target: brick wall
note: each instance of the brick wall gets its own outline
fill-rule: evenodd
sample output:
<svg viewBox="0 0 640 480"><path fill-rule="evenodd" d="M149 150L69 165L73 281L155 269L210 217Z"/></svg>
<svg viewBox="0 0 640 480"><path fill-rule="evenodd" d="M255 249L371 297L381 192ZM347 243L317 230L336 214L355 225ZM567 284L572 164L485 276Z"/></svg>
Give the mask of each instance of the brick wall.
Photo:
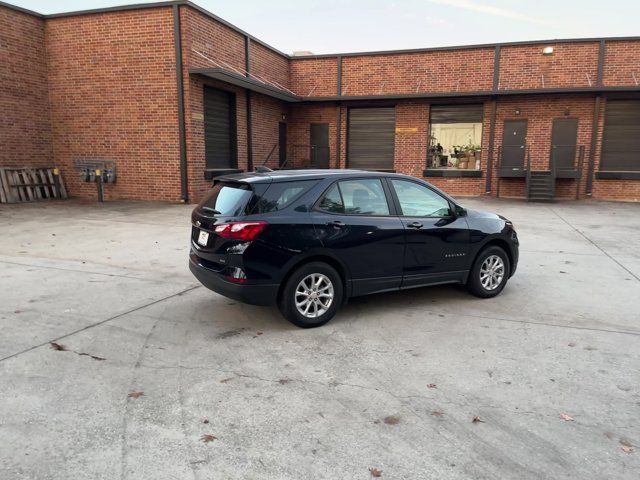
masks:
<svg viewBox="0 0 640 480"><path fill-rule="evenodd" d="M59 164L72 195L95 197L95 185L81 182L73 164L79 160L109 160L118 162L118 183L106 187L107 198L133 198L176 201L180 200L180 160L172 8L167 6L43 19L0 6L0 141L0 163L8 165ZM460 48L446 50L347 56L342 57L342 92L344 96L486 91L492 89L494 48ZM182 30L189 193L192 200L198 200L211 183L204 179L203 85L208 85L236 93L238 168L248 167L246 96L245 90L188 74L190 68L211 67L245 70L245 35L190 6L180 6ZM278 124L286 114L289 156L300 161L308 148L311 123L328 123L331 165L346 166L347 107L332 103L290 105L259 94L252 94L253 160L260 165L276 144L269 166L278 162ZM596 83L599 41L502 46L500 89L583 87ZM585 95L536 95L498 99L495 150L501 145L504 119L529 119L528 138L534 168L547 168L553 119L570 117L579 119L578 144L585 145L585 166L581 183L581 196L585 191L594 97ZM338 93L336 56L289 59L257 42L251 42L251 70L258 76L306 96L333 96ZM425 164L428 133L429 100L397 101L396 127L418 127L418 132L396 132L395 170L420 177ZM606 44L604 85L635 87L640 81L640 41L610 40ZM594 180L593 197L607 199L639 199L640 181ZM486 178L428 178L454 195L478 195L484 193ZM501 196L524 196L524 179L501 180ZM486 174L490 100L486 101L483 134L482 171ZM561 180L556 187L559 197L570 198L575 194L576 180ZM598 171L605 104L603 100L599 121L595 167ZM338 111L341 119L340 144L336 152ZM542 55L543 46L554 46L553 56ZM492 194L498 189L494 170Z"/></svg>
<svg viewBox="0 0 640 480"><path fill-rule="evenodd" d="M290 79L291 89L297 94L301 96L330 96L337 95L337 68L336 57L330 58L317 58L301 59L293 58L290 62Z"/></svg>
<svg viewBox="0 0 640 480"><path fill-rule="evenodd" d="M607 86L613 86L638 85L640 82L640 41L610 41L606 42L605 53L605 59L603 75L603 83Z"/></svg>
<svg viewBox="0 0 640 480"><path fill-rule="evenodd" d="M350 56L344 57L342 71L343 95L413 94L424 92L469 92L490 90L492 86L494 51L493 47L482 49L466 49L397 54Z"/></svg>
<svg viewBox="0 0 640 480"><path fill-rule="evenodd" d="M288 154L294 166L299 167L306 167L310 166L310 127L311 123L325 123L329 125L329 152L330 166L335 169L338 161L336 157L337 113L337 107L332 104L327 104L317 105L295 105L291 107L288 125ZM345 137L343 133L343 143Z"/></svg>
<svg viewBox="0 0 640 480"><path fill-rule="evenodd" d="M70 195L94 198L97 186L81 182L73 164L78 160L111 160L117 163L118 179L116 184L106 186L106 198L122 198L178 201L180 197L177 105L171 7L48 19L46 23L46 38L53 141L54 162L61 165Z"/></svg>
<svg viewBox="0 0 640 480"><path fill-rule="evenodd" d="M190 7L182 6L180 10L181 19L184 72L186 133L187 140L188 180L190 201L198 201L211 186L211 181L204 178L205 164L203 90L204 85L235 93L236 102L236 121L238 169L248 170L247 115L246 90L203 77L189 74L191 68L209 67L214 68L226 64L241 71L245 70L245 38L243 34ZM279 124L283 114L288 117L288 104L256 93L251 94L252 119L252 145L254 166L261 165L275 146L267 165L276 166L279 160ZM289 83L289 66L286 58L256 42L250 42L250 65L251 73L270 81L275 82L287 87Z"/></svg>
<svg viewBox="0 0 640 480"><path fill-rule="evenodd" d="M502 47L500 55L500 71L499 88L503 90L518 89L572 87L587 87L591 84L596 86L599 42L589 42L587 43L556 43ZM555 49L552 55L542 55L542 48L549 45Z"/></svg>
<svg viewBox="0 0 640 480"><path fill-rule="evenodd" d="M245 70L245 48L243 35L218 22L201 12L189 7L181 6L180 10L183 63L183 77L185 104L185 126L187 142L187 161L188 193L190 201L197 202L211 186L211 181L205 179L204 173L206 167L204 133L204 85L233 93L236 101L237 165L239 169L246 170L248 162L247 137L246 94L243 89L235 87L199 76L188 74L191 68L232 68Z"/></svg>
<svg viewBox="0 0 640 480"><path fill-rule="evenodd" d="M274 82L286 88L290 88L290 83L289 60L285 57L270 49L256 42L250 42L250 69L251 73L270 82Z"/></svg>
<svg viewBox="0 0 640 480"><path fill-rule="evenodd" d="M531 159L532 170L548 170L551 147L551 133L554 118L578 118L577 144L585 147L583 175L581 183L581 190L583 195L586 184L586 169L590 144L593 114L593 98L574 95L546 95L544 96L530 96L502 98L498 101L498 106L496 114L495 139L495 146L496 158L503 140L504 124L505 120L528 120L526 141ZM525 197L525 179L500 179L500 196L509 197ZM571 198L575 196L576 180L562 180L557 186L557 195L561 198ZM497 194L497 168L493 168L493 189ZM516 115L516 109L521 112Z"/></svg>
<svg viewBox="0 0 640 480"><path fill-rule="evenodd" d="M44 20L28 14L0 6L0 166L52 166L53 158L52 149L44 35Z"/></svg>
<svg viewBox="0 0 640 480"><path fill-rule="evenodd" d="M272 168L279 166L279 123L284 120L282 118L283 113L287 119L290 110L287 104L276 99L262 95L253 93L252 96L252 124L253 156L254 166L266 165Z"/></svg>
<svg viewBox="0 0 640 480"><path fill-rule="evenodd" d="M245 71L245 55L244 36L238 32L215 20L199 11L189 7L181 6L180 11L183 42L183 62L186 71L190 68L216 68L236 69L240 71Z"/></svg>

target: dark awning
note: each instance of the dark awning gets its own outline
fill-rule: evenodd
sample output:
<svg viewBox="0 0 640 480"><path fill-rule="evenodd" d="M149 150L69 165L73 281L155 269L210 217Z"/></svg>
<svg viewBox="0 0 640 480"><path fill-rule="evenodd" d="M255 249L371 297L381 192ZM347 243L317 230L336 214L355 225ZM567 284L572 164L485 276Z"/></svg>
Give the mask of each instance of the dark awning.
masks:
<svg viewBox="0 0 640 480"><path fill-rule="evenodd" d="M203 76L209 78L243 88L287 102L300 102L301 98L283 88L279 88L275 85L263 82L257 80L232 71L221 68L197 68L190 70L190 74Z"/></svg>

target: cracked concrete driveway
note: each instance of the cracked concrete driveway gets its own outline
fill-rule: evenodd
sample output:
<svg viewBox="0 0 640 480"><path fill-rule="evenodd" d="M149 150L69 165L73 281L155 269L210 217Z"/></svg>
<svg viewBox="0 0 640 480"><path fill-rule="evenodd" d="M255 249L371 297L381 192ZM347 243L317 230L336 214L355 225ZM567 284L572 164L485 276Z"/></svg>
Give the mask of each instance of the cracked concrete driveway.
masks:
<svg viewBox="0 0 640 480"><path fill-rule="evenodd" d="M499 298L478 300L456 287L439 287L354 299L324 328L300 331L281 318L276 310L242 305L200 287L186 268L190 206L133 203L82 204L70 202L0 207L0 479L236 479L370 478L375 468L387 479L638 479L640 465L640 205L590 202L542 205L475 199L462 202L469 206L495 211L513 219L522 241L520 269Z"/></svg>

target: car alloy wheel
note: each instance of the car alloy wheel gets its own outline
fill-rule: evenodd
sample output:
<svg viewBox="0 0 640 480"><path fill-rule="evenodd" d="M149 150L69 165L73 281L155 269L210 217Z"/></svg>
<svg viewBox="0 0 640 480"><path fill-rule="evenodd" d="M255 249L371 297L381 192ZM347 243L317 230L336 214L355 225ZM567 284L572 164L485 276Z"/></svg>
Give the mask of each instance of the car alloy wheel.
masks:
<svg viewBox="0 0 640 480"><path fill-rule="evenodd" d="M334 288L330 279L323 274L317 273L313 273L304 277L299 283L295 291L295 302L296 308L301 315L307 318L318 318L328 311L334 299Z"/></svg>
<svg viewBox="0 0 640 480"><path fill-rule="evenodd" d="M505 275L505 265L503 260L497 255L489 255L484 261L480 269L480 281L483 288L489 291L493 291L501 285Z"/></svg>

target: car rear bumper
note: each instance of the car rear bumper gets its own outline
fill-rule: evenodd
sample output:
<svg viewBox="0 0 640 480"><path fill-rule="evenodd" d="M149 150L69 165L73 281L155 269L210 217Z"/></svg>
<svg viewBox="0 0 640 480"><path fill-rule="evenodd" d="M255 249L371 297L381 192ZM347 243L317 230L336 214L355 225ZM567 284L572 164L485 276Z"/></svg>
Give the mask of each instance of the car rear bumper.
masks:
<svg viewBox="0 0 640 480"><path fill-rule="evenodd" d="M279 286L278 284L245 284L235 283L228 280L221 274L202 265L198 260L198 255L190 254L189 266L191 271L194 275L204 286L217 293L226 297L245 303L256 305L272 305L276 303Z"/></svg>

